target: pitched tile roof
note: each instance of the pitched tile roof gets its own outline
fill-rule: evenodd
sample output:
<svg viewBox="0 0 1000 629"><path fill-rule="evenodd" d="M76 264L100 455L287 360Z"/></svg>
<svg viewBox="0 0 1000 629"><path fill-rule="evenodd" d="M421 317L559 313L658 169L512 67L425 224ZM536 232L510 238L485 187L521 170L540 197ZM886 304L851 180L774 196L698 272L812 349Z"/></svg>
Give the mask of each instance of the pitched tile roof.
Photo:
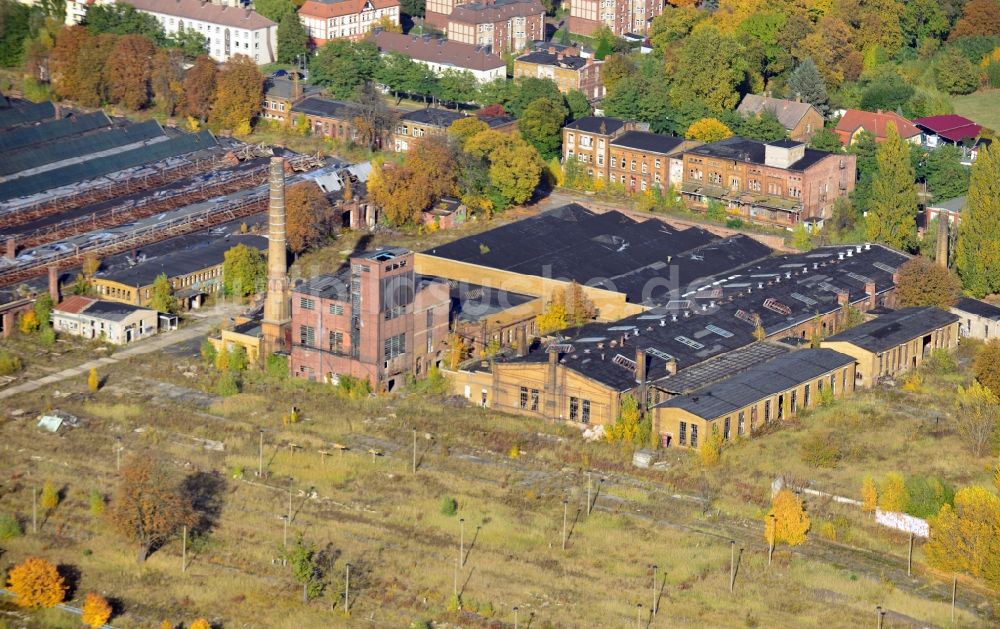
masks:
<svg viewBox="0 0 1000 629"><path fill-rule="evenodd" d="M377 31L373 37L375 42L381 52L395 52L410 56L415 60L451 66L461 69L480 71L487 71L507 67L500 55L492 54L482 47L452 41L435 39L428 36L418 37L383 31Z"/></svg>
<svg viewBox="0 0 1000 629"><path fill-rule="evenodd" d="M199 0L126 0L128 4L141 11L169 15L191 20L197 20L209 23L239 28L254 30L277 26L274 22L253 10L210 3Z"/></svg>
<svg viewBox="0 0 1000 629"><path fill-rule="evenodd" d="M887 124L892 121L896 126L897 131L904 140L920 135L920 131L915 125L905 118L893 112L869 112L850 108L842 117L836 127L836 132L850 135L860 128L872 133L880 140L885 138L887 134Z"/></svg>
<svg viewBox="0 0 1000 629"><path fill-rule="evenodd" d="M543 15L546 11L539 0L486 0L478 2L456 6L452 11L449 20L473 24L504 22L512 18L539 15Z"/></svg>
<svg viewBox="0 0 1000 629"><path fill-rule="evenodd" d="M746 94L736 110L742 115L755 115L765 111L772 111L785 129L791 131L813 106L811 104L792 100L775 98L753 94Z"/></svg>
<svg viewBox="0 0 1000 629"><path fill-rule="evenodd" d="M914 120L914 124L952 142L960 142L967 138L975 138L979 136L982 130L981 126L962 116L953 114L925 117Z"/></svg>
<svg viewBox="0 0 1000 629"><path fill-rule="evenodd" d="M366 10L381 9L391 7L398 7L400 4L398 0L332 0L328 1L318 0L307 0L299 10L299 16L314 17L324 19L328 18L359 14Z"/></svg>

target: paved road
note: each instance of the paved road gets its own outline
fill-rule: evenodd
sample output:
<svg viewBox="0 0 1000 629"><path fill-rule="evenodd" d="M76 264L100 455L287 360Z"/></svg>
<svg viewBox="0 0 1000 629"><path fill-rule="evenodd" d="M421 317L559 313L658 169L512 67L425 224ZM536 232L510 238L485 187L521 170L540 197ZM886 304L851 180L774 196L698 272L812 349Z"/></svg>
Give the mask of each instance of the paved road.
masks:
<svg viewBox="0 0 1000 629"><path fill-rule="evenodd" d="M0 391L0 399L4 399L23 393L34 391L51 384L88 373L91 368L100 368L134 356L143 355L183 344L186 349L195 343L215 325L239 312L242 307L228 304L222 305L191 313L189 323L178 330L161 334L137 344L117 351L111 356L95 359L73 367L7 388Z"/></svg>

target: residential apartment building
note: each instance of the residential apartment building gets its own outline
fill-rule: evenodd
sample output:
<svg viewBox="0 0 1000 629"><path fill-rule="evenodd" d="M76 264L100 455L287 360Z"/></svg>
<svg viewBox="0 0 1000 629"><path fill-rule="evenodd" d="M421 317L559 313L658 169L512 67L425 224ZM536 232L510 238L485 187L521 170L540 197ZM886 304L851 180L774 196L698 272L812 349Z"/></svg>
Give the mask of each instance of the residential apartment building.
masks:
<svg viewBox="0 0 1000 629"><path fill-rule="evenodd" d="M291 373L297 377L334 383L343 375L367 380L375 391L392 391L401 386L409 374L423 376L441 360L448 335L450 304L449 286L447 281L415 274L412 251L393 248L364 253L351 258L349 268L337 274L320 276L303 282L292 290L292 347L290 359Z"/></svg>
<svg viewBox="0 0 1000 629"><path fill-rule="evenodd" d="M338 101L316 96L312 96L303 99L292 106L291 110L293 118L301 114L308 120L312 135L332 138L342 142L354 141L357 135L354 119L359 115L357 106L352 103Z"/></svg>
<svg viewBox="0 0 1000 629"><path fill-rule="evenodd" d="M907 119L893 112L884 112L879 109L876 113L853 109L848 109L843 115L834 129L843 145L848 146L854 143L862 132L874 134L876 142L881 143L886 139L890 122L894 124L897 132L903 140L910 143L919 144L921 140L921 132L919 128Z"/></svg>
<svg viewBox="0 0 1000 629"><path fill-rule="evenodd" d="M251 9L194 0L127 0L137 10L154 16L160 23L167 35L174 35L183 30L192 30L205 36L207 43L207 54L217 61L225 62L235 55L245 55L260 65L276 62L277 40L277 24Z"/></svg>
<svg viewBox="0 0 1000 629"><path fill-rule="evenodd" d="M658 189L664 191L671 186L680 189L683 177L683 152L700 145L700 142L641 131L628 131L610 141L608 177L611 182L622 184L629 193L644 192L648 190Z"/></svg>
<svg viewBox="0 0 1000 629"><path fill-rule="evenodd" d="M660 0L572 0L568 25L569 32L581 35L590 36L604 24L617 36L623 36L627 34L646 34L653 19L662 12L664 2Z"/></svg>
<svg viewBox="0 0 1000 629"><path fill-rule="evenodd" d="M607 180L611 141L634 127L635 123L610 117L585 116L563 127L563 161L575 159L582 164L592 178Z"/></svg>
<svg viewBox="0 0 1000 629"><path fill-rule="evenodd" d="M384 20L396 25L400 25L400 4L398 0L307 0L297 12L313 46L320 46L328 41L340 38L358 41L373 31L378 24Z"/></svg>
<svg viewBox="0 0 1000 629"><path fill-rule="evenodd" d="M447 71L468 71L480 84L506 77L506 64L499 54L493 54L487 47L424 36L414 36L378 30L374 35L374 40L382 54L397 53L405 55L417 62L430 68L437 76Z"/></svg>
<svg viewBox="0 0 1000 629"><path fill-rule="evenodd" d="M449 40L484 47L497 54L520 52L526 49L532 41L545 39L545 10L539 0L484 0L480 2L455 6L447 18L447 35ZM432 19L428 11L428 22Z"/></svg>
<svg viewBox="0 0 1000 629"><path fill-rule="evenodd" d="M573 90L579 90L591 101L603 98L606 92L601 78L602 61L595 61L592 56L586 58L557 51L554 47L547 50L530 52L514 60L513 77L529 77L549 79L555 82L562 93L567 93Z"/></svg>
<svg viewBox="0 0 1000 629"><path fill-rule="evenodd" d="M772 113L785 129L790 139L802 142L808 142L815 133L823 128L825 120L821 112L811 104L803 102L799 99L793 100L774 98L767 95L746 94L737 109L738 113L745 117L757 115L766 112Z"/></svg>
<svg viewBox="0 0 1000 629"><path fill-rule="evenodd" d="M460 112L449 110L428 108L405 113L400 116L390 142L396 152L407 152L415 140L419 138L445 134L452 123L469 116ZM516 123L514 118L506 116L480 116L477 118L495 130L509 132L514 130Z"/></svg>
<svg viewBox="0 0 1000 629"><path fill-rule="evenodd" d="M790 228L807 219L820 223L832 215L834 201L840 197L847 197L854 188L856 177L855 155L829 153L807 148L804 143L788 140L765 143L736 136L685 151L683 155L683 176L681 191L689 202L702 207L713 201L724 204L730 214L750 221L767 223Z"/></svg>
<svg viewBox="0 0 1000 629"><path fill-rule="evenodd" d="M322 90L316 86L307 84L302 80L294 80L282 77L269 77L265 80L264 89L264 97L260 116L264 119L278 122L284 125L293 121L291 112L293 105L308 96L321 94Z"/></svg>

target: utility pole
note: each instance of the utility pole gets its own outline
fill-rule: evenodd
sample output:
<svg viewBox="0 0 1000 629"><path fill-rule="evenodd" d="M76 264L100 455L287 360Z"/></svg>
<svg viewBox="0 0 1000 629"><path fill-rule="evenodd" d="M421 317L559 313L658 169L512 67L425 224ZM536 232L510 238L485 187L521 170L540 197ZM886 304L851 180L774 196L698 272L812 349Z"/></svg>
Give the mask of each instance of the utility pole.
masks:
<svg viewBox="0 0 1000 629"><path fill-rule="evenodd" d="M642 604L637 602L636 608L637 612L636 621L636 629L641 629Z"/></svg>
<svg viewBox="0 0 1000 629"><path fill-rule="evenodd" d="M415 427L412 430L412 441L413 445L412 460L412 473L416 475L417 457L417 431Z"/></svg>
<svg viewBox="0 0 1000 629"><path fill-rule="evenodd" d="M287 517L289 521L292 519L292 486L289 486L288 495L288 508Z"/></svg>
<svg viewBox="0 0 1000 629"><path fill-rule="evenodd" d="M518 629L518 614L519 608L516 606L513 607L514 619L514 629Z"/></svg>
<svg viewBox="0 0 1000 629"><path fill-rule="evenodd" d="M458 589L457 585L458 581L459 561L456 559L454 573L453 591L453 595L457 600L458 594Z"/></svg>
<svg viewBox="0 0 1000 629"><path fill-rule="evenodd" d="M32 491L32 530L33 534L37 534L37 488L33 486Z"/></svg>
<svg viewBox="0 0 1000 629"><path fill-rule="evenodd" d="M464 518L460 518L460 549L459 558L461 567L464 567L465 562L464 543Z"/></svg>
<svg viewBox="0 0 1000 629"><path fill-rule="evenodd" d="M877 622L877 629L882 629L883 625L883 618L885 614L881 605L876 606Z"/></svg>
<svg viewBox="0 0 1000 629"><path fill-rule="evenodd" d="M953 576L953 582L951 604L951 620L953 624L955 620L955 611L957 588L957 576Z"/></svg>
<svg viewBox="0 0 1000 629"><path fill-rule="evenodd" d="M562 550L566 551L567 535L567 524L568 504L568 500L563 500L564 510L563 523L562 546Z"/></svg>
<svg viewBox="0 0 1000 629"><path fill-rule="evenodd" d="M259 453L258 474L258 478L263 478L263 447L264 431L262 428L259 432Z"/></svg>
<svg viewBox="0 0 1000 629"><path fill-rule="evenodd" d="M910 531L909 538L908 559L907 568L907 572L908 576L912 576L912 558L913 554L914 534Z"/></svg>
<svg viewBox="0 0 1000 629"><path fill-rule="evenodd" d="M348 562L346 565L345 589L344 598L344 608L346 614L349 610L349 598L350 576L350 565Z"/></svg>
<svg viewBox="0 0 1000 629"><path fill-rule="evenodd" d="M591 512L592 506L591 491L592 493L592 476L590 472L587 472L587 515L589 516Z"/></svg>
<svg viewBox="0 0 1000 629"><path fill-rule="evenodd" d="M122 437L116 435L116 471L120 472L121 464Z"/></svg>
<svg viewBox="0 0 1000 629"><path fill-rule="evenodd" d="M731 547L731 555L730 578L730 587L729 587L731 594L734 590L735 576L735 541L732 539L730 543Z"/></svg>
<svg viewBox="0 0 1000 629"><path fill-rule="evenodd" d="M183 532L182 541L182 573L186 572L186 557L187 535L187 527L186 525L182 527Z"/></svg>
<svg viewBox="0 0 1000 629"><path fill-rule="evenodd" d="M771 534L768 539L769 543L768 554L768 565L770 566L772 561L772 557L775 544L776 530L776 516L773 514L770 515L771 527Z"/></svg>
<svg viewBox="0 0 1000 629"><path fill-rule="evenodd" d="M657 565L653 563L652 568L653 577L652 586L652 602L651 609L654 616L657 614L658 601L657 600Z"/></svg>

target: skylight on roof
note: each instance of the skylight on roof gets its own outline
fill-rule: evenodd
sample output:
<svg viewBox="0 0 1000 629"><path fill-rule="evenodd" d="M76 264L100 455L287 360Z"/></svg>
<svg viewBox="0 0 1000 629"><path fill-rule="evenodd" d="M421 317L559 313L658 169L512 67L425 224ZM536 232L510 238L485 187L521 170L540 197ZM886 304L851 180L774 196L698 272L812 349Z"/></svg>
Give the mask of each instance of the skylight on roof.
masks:
<svg viewBox="0 0 1000 629"><path fill-rule="evenodd" d="M796 292L792 292L790 296L795 299L802 302L808 306L812 306L817 304L818 302L815 300L802 294Z"/></svg>
<svg viewBox="0 0 1000 629"><path fill-rule="evenodd" d="M667 353L652 347L649 347L645 349L646 354L659 358L667 362L674 360L673 356Z"/></svg>
<svg viewBox="0 0 1000 629"><path fill-rule="evenodd" d="M607 337L585 337L583 338L575 339L575 343L595 343L605 341Z"/></svg>
<svg viewBox="0 0 1000 629"><path fill-rule="evenodd" d="M718 326L712 324L706 326L707 330L725 338L730 338L735 335L727 330Z"/></svg>
<svg viewBox="0 0 1000 629"><path fill-rule="evenodd" d="M607 328L608 331L630 331L636 328L635 326L629 325L622 325L618 326L615 326Z"/></svg>
<svg viewBox="0 0 1000 629"><path fill-rule="evenodd" d="M851 278L862 283L868 283L874 281L866 276L851 272L847 272L846 275Z"/></svg>
<svg viewBox="0 0 1000 629"><path fill-rule="evenodd" d="M694 349L698 349L699 350L705 347L703 344L693 340L685 336L682 335L675 337L675 340Z"/></svg>
<svg viewBox="0 0 1000 629"><path fill-rule="evenodd" d="M897 270L897 268L881 262L876 262L872 264L876 268L891 274L895 273Z"/></svg>
<svg viewBox="0 0 1000 629"><path fill-rule="evenodd" d="M635 371L636 367L636 362L633 360L621 354L617 354L612 360L613 363L629 370Z"/></svg>

